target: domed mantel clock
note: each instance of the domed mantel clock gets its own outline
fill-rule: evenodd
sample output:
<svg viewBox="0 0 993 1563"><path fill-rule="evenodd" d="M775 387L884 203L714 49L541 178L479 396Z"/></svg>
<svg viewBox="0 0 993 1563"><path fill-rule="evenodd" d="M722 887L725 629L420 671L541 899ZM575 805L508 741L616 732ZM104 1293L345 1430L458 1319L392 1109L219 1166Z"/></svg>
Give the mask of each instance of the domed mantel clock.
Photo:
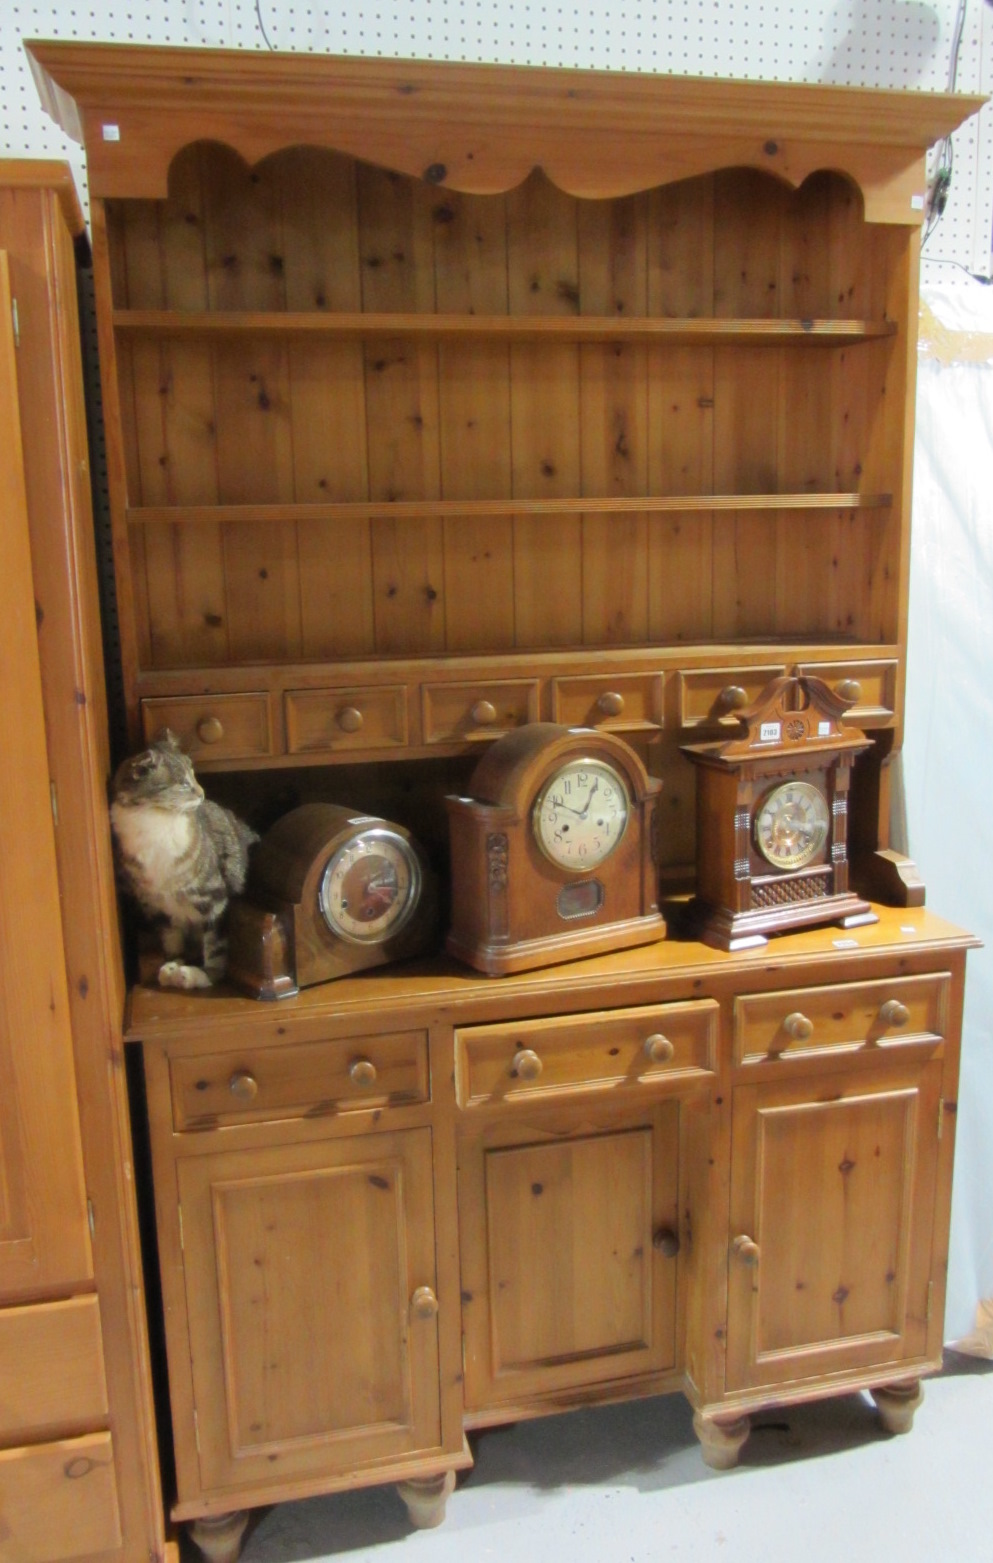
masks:
<svg viewBox="0 0 993 1563"><path fill-rule="evenodd" d="M252 852L245 895L232 901L229 911L229 980L255 997L268 1000L291 996L301 988L423 953L434 946L437 922L436 883L421 847L403 826L334 804L315 802L291 810L272 826Z"/></svg>
<svg viewBox="0 0 993 1563"><path fill-rule="evenodd" d="M658 905L655 821L660 782L649 776L640 758L625 742L611 733L538 722L512 731L496 741L473 771L469 797L447 797L451 843L452 919L448 951L488 975L502 975L659 940L665 936L665 922Z"/></svg>
<svg viewBox="0 0 993 1563"><path fill-rule="evenodd" d="M705 943L729 951L763 945L771 934L827 921L850 927L879 920L869 904L849 889L848 803L852 763L870 744L862 731L841 726L850 702L812 675L773 679L752 706L738 713L739 734L721 741L684 746L682 750L697 767L697 896L689 911L692 932Z"/></svg>

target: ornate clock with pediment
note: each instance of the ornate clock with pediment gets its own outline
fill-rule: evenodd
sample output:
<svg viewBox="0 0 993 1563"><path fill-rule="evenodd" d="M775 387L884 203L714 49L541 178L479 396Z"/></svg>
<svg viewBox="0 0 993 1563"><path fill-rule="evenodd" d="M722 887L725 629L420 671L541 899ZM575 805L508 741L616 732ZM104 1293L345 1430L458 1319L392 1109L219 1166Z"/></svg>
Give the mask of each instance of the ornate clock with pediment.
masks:
<svg viewBox="0 0 993 1563"><path fill-rule="evenodd" d="M693 931L703 942L729 951L763 945L770 934L828 921L848 927L879 920L871 905L850 890L847 849L848 801L853 760L870 745L863 732L841 725L851 703L818 678L809 675L773 679L753 705L738 714L739 733L720 741L684 746L682 751L697 766L697 896L690 909Z"/></svg>
<svg viewBox="0 0 993 1563"><path fill-rule="evenodd" d="M488 975L511 973L663 939L666 929L658 904L656 855L654 849L655 813L661 782L649 776L637 753L613 733L537 722L507 733L493 744L473 772L467 797L447 797L451 844L452 921L447 950Z"/></svg>

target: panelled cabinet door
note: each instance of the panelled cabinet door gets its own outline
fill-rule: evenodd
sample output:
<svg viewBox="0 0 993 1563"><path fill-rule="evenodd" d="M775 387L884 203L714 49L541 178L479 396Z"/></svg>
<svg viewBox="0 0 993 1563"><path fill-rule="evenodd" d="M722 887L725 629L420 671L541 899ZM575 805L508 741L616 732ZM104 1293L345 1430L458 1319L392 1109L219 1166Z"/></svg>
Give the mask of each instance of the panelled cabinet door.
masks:
<svg viewBox="0 0 993 1563"><path fill-rule="evenodd" d="M426 1128L322 1142L229 1152L184 1161L178 1168L202 1491L335 1473L365 1463L438 1447L441 1442L434 1228L430 1131Z"/></svg>
<svg viewBox="0 0 993 1563"><path fill-rule="evenodd" d="M45 734L23 469L7 256L0 250L0 548L4 565L0 573L0 686L3 690L3 740L0 744L0 1295L6 1302L91 1283L93 1273L87 1220Z"/></svg>
<svg viewBox="0 0 993 1563"><path fill-rule="evenodd" d="M679 1103L672 1100L611 1129L590 1124L572 1134L534 1125L495 1128L461 1147L459 1173L466 1404L472 1410L616 1378L661 1371L674 1367L678 1213Z"/></svg>
<svg viewBox="0 0 993 1563"><path fill-rule="evenodd" d="M734 1099L728 1322L727 1389L735 1390L803 1380L812 1376L907 1362L925 1355L942 1061L923 1064L812 1080L738 1087Z"/></svg>

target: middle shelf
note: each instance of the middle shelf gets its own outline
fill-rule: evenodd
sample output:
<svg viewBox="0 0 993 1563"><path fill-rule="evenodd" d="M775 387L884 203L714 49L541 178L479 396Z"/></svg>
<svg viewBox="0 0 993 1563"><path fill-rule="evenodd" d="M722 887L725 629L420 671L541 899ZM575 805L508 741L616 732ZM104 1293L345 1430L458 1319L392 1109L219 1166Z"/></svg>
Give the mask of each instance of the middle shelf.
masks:
<svg viewBox="0 0 993 1563"><path fill-rule="evenodd" d="M353 311L116 309L113 315L114 330L127 335L157 337L296 336L321 335L347 340L376 337L473 338L512 342L608 343L613 342L657 343L678 346L756 345L785 346L801 344L836 346L896 335L896 323L885 319L670 317L570 315L556 316Z"/></svg>
<svg viewBox="0 0 993 1563"><path fill-rule="evenodd" d="M646 495L615 497L573 497L404 500L361 500L314 503L237 504L130 506L126 513L129 525L275 523L364 520L376 517L417 520L523 516L555 516L699 512L854 510L885 509L893 503L891 494L825 493L685 495Z"/></svg>

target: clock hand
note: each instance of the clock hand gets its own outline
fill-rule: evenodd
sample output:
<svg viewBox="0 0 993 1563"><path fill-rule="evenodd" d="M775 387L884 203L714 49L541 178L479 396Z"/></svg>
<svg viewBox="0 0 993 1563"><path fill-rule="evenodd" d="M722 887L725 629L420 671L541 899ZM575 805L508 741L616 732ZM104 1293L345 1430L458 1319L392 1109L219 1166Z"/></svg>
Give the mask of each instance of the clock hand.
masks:
<svg viewBox="0 0 993 1563"><path fill-rule="evenodd" d="M585 819L588 814L592 801L593 796L598 789L599 783L598 779L593 785L588 796L585 806L578 818Z"/></svg>
<svg viewBox="0 0 993 1563"><path fill-rule="evenodd" d="M560 808L575 815L582 819L585 815L585 811L581 812L567 805L559 798L552 794L551 801L554 807Z"/></svg>

